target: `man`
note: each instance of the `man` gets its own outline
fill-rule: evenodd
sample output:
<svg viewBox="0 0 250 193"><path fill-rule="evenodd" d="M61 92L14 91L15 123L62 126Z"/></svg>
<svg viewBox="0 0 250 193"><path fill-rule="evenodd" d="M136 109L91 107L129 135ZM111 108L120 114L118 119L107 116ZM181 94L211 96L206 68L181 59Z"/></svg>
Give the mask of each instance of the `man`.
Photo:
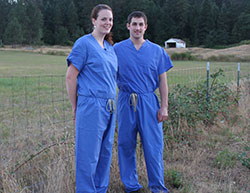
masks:
<svg viewBox="0 0 250 193"><path fill-rule="evenodd" d="M136 155L137 133L139 132L142 142L148 175L149 189L153 192L169 192L164 184L163 149L163 140L162 121L166 120L168 116L168 90L166 73L173 65L164 49L148 40L144 40L144 34L147 28L147 17L143 12L135 11L128 16L128 20L127 27L131 37L114 45L118 60L118 77L117 82L119 90L117 110L118 130L118 151L121 180L125 186L125 192L132 192L137 191L143 187L139 183L136 168ZM161 105L159 105L158 98L154 92L159 86Z"/></svg>

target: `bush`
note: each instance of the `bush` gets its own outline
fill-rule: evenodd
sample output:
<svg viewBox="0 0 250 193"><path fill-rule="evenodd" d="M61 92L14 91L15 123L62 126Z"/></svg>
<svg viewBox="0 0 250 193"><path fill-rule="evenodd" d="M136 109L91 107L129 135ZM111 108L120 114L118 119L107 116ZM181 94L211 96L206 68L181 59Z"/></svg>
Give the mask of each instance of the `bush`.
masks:
<svg viewBox="0 0 250 193"><path fill-rule="evenodd" d="M171 59L174 60L193 60L197 59L193 56L192 56L190 52L187 52L183 53L174 53L171 55Z"/></svg>
<svg viewBox="0 0 250 193"><path fill-rule="evenodd" d="M223 76L223 72L221 69L215 73L210 76L211 85L209 91L209 98L207 98L207 90L206 81L200 83L193 87L182 86L178 85L169 94L169 118L164 124L165 139L170 146L174 142L187 142L187 139L191 140L190 136L195 137L199 131L196 127L199 122L206 125L212 125L215 123L216 117L220 114L224 116L228 115L228 111L232 105L236 104L236 93L233 93L225 84L218 82L218 77Z"/></svg>
<svg viewBox="0 0 250 193"><path fill-rule="evenodd" d="M239 58L237 58L233 55L221 55L219 56L212 56L208 58L208 61L212 61L225 62L235 62L239 61Z"/></svg>

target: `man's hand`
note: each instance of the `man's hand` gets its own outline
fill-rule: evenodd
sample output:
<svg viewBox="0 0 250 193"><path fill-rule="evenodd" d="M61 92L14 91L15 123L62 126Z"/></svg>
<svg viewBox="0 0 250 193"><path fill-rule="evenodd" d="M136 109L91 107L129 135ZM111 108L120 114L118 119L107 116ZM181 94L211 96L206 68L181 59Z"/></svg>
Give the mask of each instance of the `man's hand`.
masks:
<svg viewBox="0 0 250 193"><path fill-rule="evenodd" d="M157 115L158 122L162 122L166 120L167 120L168 116L168 109L165 107L161 107L158 112Z"/></svg>
<svg viewBox="0 0 250 193"><path fill-rule="evenodd" d="M76 108L72 109L73 117L74 122L75 122L76 116L76 109L74 109Z"/></svg>

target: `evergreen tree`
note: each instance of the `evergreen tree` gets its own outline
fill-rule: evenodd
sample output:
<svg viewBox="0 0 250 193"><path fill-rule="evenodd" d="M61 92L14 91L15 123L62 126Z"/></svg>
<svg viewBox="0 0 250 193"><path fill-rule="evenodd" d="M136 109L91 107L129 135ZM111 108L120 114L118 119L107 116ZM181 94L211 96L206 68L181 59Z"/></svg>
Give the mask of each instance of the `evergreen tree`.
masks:
<svg viewBox="0 0 250 193"><path fill-rule="evenodd" d="M174 8L174 15L175 25L177 26L176 33L176 37L184 39L184 38L188 38L187 35L188 29L187 31L188 25L188 18L190 6L188 0L176 0L176 6Z"/></svg>
<svg viewBox="0 0 250 193"><path fill-rule="evenodd" d="M60 45L68 45L69 38L69 34L67 29L65 27L61 26L55 31L55 36L54 34L55 40L55 44Z"/></svg>
<svg viewBox="0 0 250 193"><path fill-rule="evenodd" d="M67 30L69 34L69 40L73 42L80 36L84 34L79 34L79 29L77 25L79 23L78 20L77 10L73 1L71 0L66 0L63 6L63 11L64 15L63 26L66 27Z"/></svg>
<svg viewBox="0 0 250 193"><path fill-rule="evenodd" d="M43 37L44 43L50 44L54 44L54 31L53 14L53 6L51 2L49 1L44 1L44 13L43 11L44 20Z"/></svg>
<svg viewBox="0 0 250 193"><path fill-rule="evenodd" d="M165 5L164 5L162 9L161 16L157 19L156 26L155 31L156 29L155 35L156 33L156 42L162 45L164 44L164 42L170 38L175 37L177 29L176 30L176 26L174 20L171 16L170 11L171 13L171 2L167 1Z"/></svg>
<svg viewBox="0 0 250 193"><path fill-rule="evenodd" d="M189 42L187 42L191 45L199 45L198 33L199 25L199 17L201 10L201 6L200 2L199 2L195 0L189 0L190 7L189 10L188 18L187 31L187 38Z"/></svg>
<svg viewBox="0 0 250 193"><path fill-rule="evenodd" d="M206 39L208 35L210 39L211 34L210 31L213 31L214 27L215 29L216 19L214 14L216 7L216 5L210 0L203 0L202 6L199 19L198 26L198 32L197 37L199 41L199 44L203 44L204 45L209 40L206 40ZM214 35L214 32L213 33Z"/></svg>
<svg viewBox="0 0 250 193"><path fill-rule="evenodd" d="M244 40L250 40L250 13L247 13L243 12L239 17L237 21L233 30L233 33L236 38L237 38L238 42Z"/></svg>
<svg viewBox="0 0 250 193"><path fill-rule="evenodd" d="M47 0L46 2L45 0L44 13L44 42L48 44L55 44L55 39L56 39L55 35L59 33L59 30L60 28L63 24L62 18L62 13L60 7L60 0Z"/></svg>
<svg viewBox="0 0 250 193"><path fill-rule="evenodd" d="M28 44L37 44L41 43L42 34L43 22L43 17L40 10L37 5L36 6L32 0L28 0L27 3L26 14L29 19L27 24L29 27L28 31L27 29L26 32L26 40Z"/></svg>
<svg viewBox="0 0 250 193"><path fill-rule="evenodd" d="M225 25L229 22L227 21L228 19L226 13L227 13L226 6L223 2L222 4L218 18L216 28L216 44L219 45L226 45L229 41L229 29L227 25Z"/></svg>
<svg viewBox="0 0 250 193"><path fill-rule="evenodd" d="M18 20L14 15L13 17L11 17L7 26L4 33L4 42L5 44L9 44L13 45L13 46L17 44L21 44L23 41L23 34L21 25Z"/></svg>
<svg viewBox="0 0 250 193"><path fill-rule="evenodd" d="M18 20L19 24L21 25L23 36L23 42L21 42L27 44L29 43L28 40L29 39L28 34L29 34L28 32L30 28L29 22L30 18L28 17L26 13L27 13L26 8L27 10L27 1L23 0L18 0L16 4L15 2L12 6L12 10L11 11L15 16Z"/></svg>
<svg viewBox="0 0 250 193"><path fill-rule="evenodd" d="M7 26L8 22L7 23L8 19L8 14L10 10L11 6L9 2L7 1L9 0L0 0L0 8L1 6L0 16L1 20L0 18L0 42L2 42L4 34L4 32Z"/></svg>
<svg viewBox="0 0 250 193"><path fill-rule="evenodd" d="M245 39L250 39L249 34L249 24L250 0L152 0L139 0L135 1L125 0L107 0L104 2L100 0L7 0L0 0L0 5L1 9L0 16L0 42L2 38L5 44L7 42L34 44L40 43L42 41L47 44L65 44L70 45L83 34L92 32L92 25L90 16L92 8L101 2L110 5L113 10L114 17L113 36L113 40L117 42L129 37L129 33L126 27L127 19L128 14L135 10L139 10L145 12L148 17L148 28L146 32L145 37L159 44L163 45L166 40L173 37L184 39L190 45L213 47L215 45L222 45L235 43ZM9 36L6 31L10 32L10 28L17 32L17 36Z"/></svg>

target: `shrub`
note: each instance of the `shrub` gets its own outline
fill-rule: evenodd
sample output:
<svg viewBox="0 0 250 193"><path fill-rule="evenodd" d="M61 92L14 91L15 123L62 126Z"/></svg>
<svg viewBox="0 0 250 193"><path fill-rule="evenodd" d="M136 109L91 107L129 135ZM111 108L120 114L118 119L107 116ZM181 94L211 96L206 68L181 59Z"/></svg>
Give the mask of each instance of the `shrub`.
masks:
<svg viewBox="0 0 250 193"><path fill-rule="evenodd" d="M238 58L233 55L221 55L219 56L212 56L208 58L209 61L213 61L224 62L235 62L239 61L239 58Z"/></svg>
<svg viewBox="0 0 250 193"><path fill-rule="evenodd" d="M206 82L202 82L193 87L182 86L178 85L169 94L169 118L164 124L165 139L169 144L173 142L187 141L190 136L195 136L199 131L196 127L198 123L202 123L208 125L214 125L216 118L219 114L226 116L228 111L232 105L236 104L236 93L234 94L225 84L218 81L218 77L223 76L223 72L221 69L215 73L210 76L211 85L209 91L209 97L207 101L207 89Z"/></svg>
<svg viewBox="0 0 250 193"><path fill-rule="evenodd" d="M192 56L190 52L187 52L183 53L174 53L171 55L171 59L174 60L193 60L197 59L193 56Z"/></svg>

